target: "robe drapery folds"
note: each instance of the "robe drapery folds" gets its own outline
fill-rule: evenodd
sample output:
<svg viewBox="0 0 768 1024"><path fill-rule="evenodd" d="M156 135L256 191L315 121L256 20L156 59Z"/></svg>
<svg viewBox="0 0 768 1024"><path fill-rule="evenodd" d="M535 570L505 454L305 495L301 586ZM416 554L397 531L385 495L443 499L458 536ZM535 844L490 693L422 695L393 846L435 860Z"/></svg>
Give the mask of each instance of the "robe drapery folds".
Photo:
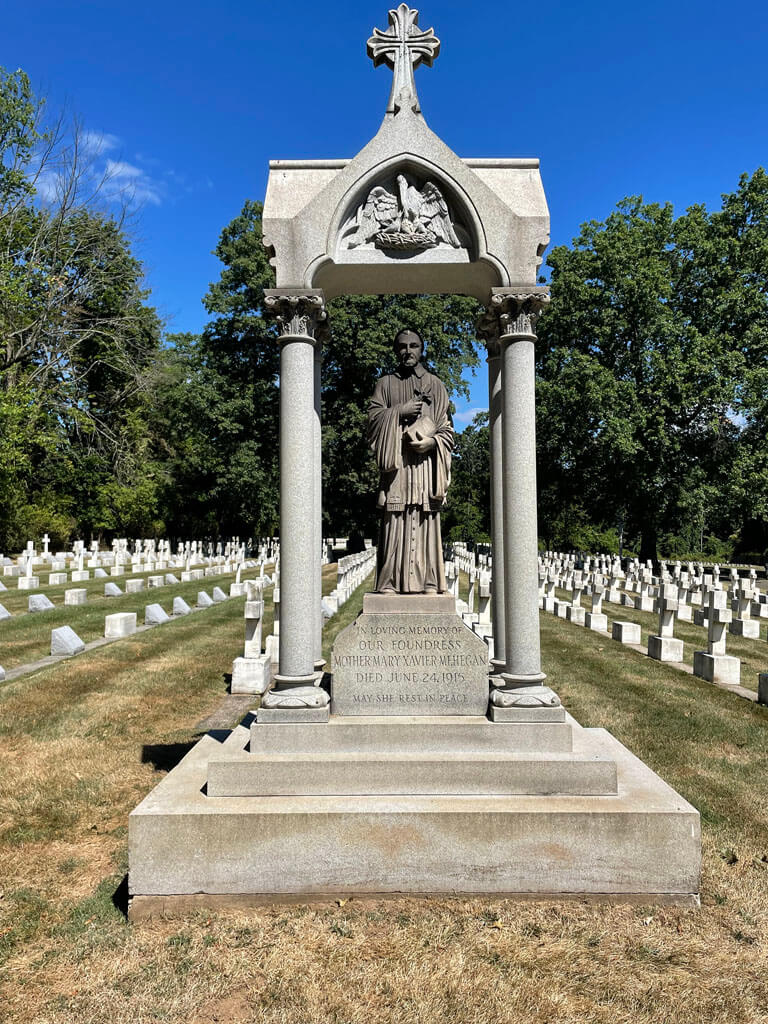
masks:
<svg viewBox="0 0 768 1024"><path fill-rule="evenodd" d="M378 556L377 592L391 591L402 593L445 592L446 588L441 542L439 511L444 502L450 479L451 453L455 439L449 413L448 395L442 382L419 363L412 371L404 369L383 377L378 381L369 409L369 440L375 453L380 473L379 507L381 514ZM414 453L404 435L409 425L401 422L401 407L414 397L423 398L422 417L434 421L436 447L425 454Z"/></svg>

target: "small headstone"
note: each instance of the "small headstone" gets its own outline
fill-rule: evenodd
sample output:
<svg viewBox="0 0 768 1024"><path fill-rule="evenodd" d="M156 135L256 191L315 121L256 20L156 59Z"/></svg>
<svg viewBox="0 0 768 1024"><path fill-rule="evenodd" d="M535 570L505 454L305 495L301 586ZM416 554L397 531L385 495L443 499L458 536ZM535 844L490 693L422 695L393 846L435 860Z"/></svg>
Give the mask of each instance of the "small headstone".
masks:
<svg viewBox="0 0 768 1024"><path fill-rule="evenodd" d="M104 597L112 597L121 596L123 592L118 585L112 582L107 582L104 587Z"/></svg>
<svg viewBox="0 0 768 1024"><path fill-rule="evenodd" d="M126 594L129 594L141 592L144 588L144 581L141 579L127 579L125 585L125 590Z"/></svg>
<svg viewBox="0 0 768 1024"><path fill-rule="evenodd" d="M269 689L272 677L272 666L271 659L266 655L262 655L257 658L251 658L239 657L234 660L232 669L231 690L232 694L262 694Z"/></svg>
<svg viewBox="0 0 768 1024"><path fill-rule="evenodd" d="M638 623L615 621L612 624L612 638L617 641L624 644L641 644L641 628Z"/></svg>
<svg viewBox="0 0 768 1024"><path fill-rule="evenodd" d="M8 591L7 590L7 588L4 583L3 584L1 580L0 582L0 592Z"/></svg>
<svg viewBox="0 0 768 1024"><path fill-rule="evenodd" d="M85 648L85 644L74 631L70 626L63 626L52 630L51 635L51 645L50 650L51 656L74 655L83 652Z"/></svg>
<svg viewBox="0 0 768 1024"><path fill-rule="evenodd" d="M191 608L183 598L178 596L173 599L173 615L185 615L190 614Z"/></svg>
<svg viewBox="0 0 768 1024"><path fill-rule="evenodd" d="M134 612L122 612L105 616L105 638L117 638L130 635L136 631L137 623L137 614Z"/></svg>
<svg viewBox="0 0 768 1024"><path fill-rule="evenodd" d="M54 604L44 594L36 594L29 597L28 606L29 612L43 612L54 608Z"/></svg>
<svg viewBox="0 0 768 1024"><path fill-rule="evenodd" d="M164 578L166 585L174 585L179 583L179 579L172 573L167 573Z"/></svg>
<svg viewBox="0 0 768 1024"><path fill-rule="evenodd" d="M2 681L5 679L6 675L5 671L1 665L0 668L0 681Z"/></svg>
<svg viewBox="0 0 768 1024"><path fill-rule="evenodd" d="M148 578L148 586L150 589L164 586L165 582L164 577L155 575Z"/></svg>
<svg viewBox="0 0 768 1024"><path fill-rule="evenodd" d="M64 594L64 601L65 605L83 605L87 603L87 590L84 588L74 589L66 590Z"/></svg>
<svg viewBox="0 0 768 1024"><path fill-rule="evenodd" d="M101 568L96 568L94 571L94 578L105 578L108 574L105 569Z"/></svg>
<svg viewBox="0 0 768 1024"><path fill-rule="evenodd" d="M197 599L197 607L204 608L208 607L213 605L213 601L211 597L204 591L199 591Z"/></svg>
<svg viewBox="0 0 768 1024"><path fill-rule="evenodd" d="M216 586L213 588L212 595L214 603L219 603L227 600L228 596L220 587Z"/></svg>
<svg viewBox="0 0 768 1024"><path fill-rule="evenodd" d="M168 621L170 617L158 603L154 603L145 607L145 617L144 621L145 625L155 625L162 624Z"/></svg>
<svg viewBox="0 0 768 1024"><path fill-rule="evenodd" d="M0 603L0 620L6 619L12 617L12 613L11 613Z"/></svg>

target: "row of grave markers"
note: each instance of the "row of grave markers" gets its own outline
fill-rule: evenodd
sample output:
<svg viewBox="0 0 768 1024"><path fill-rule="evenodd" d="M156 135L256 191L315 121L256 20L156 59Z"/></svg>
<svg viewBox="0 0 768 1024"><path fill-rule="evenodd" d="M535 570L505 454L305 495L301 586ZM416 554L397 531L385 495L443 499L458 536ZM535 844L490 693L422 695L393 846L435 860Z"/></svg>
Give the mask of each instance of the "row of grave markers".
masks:
<svg viewBox="0 0 768 1024"><path fill-rule="evenodd" d="M267 635L262 652L262 621L264 610L263 593L266 585L260 580L246 582L245 623L245 639L243 655L234 660L232 669L231 692L238 694L263 694L271 687L279 661L280 609L280 573L278 560L273 578L270 582L274 585L273 599L274 615L272 634ZM339 558L337 565L337 580L335 589L321 600L324 621L335 615L361 583L373 573L376 567L376 549L368 542L366 550ZM324 545L326 563L332 557L330 546Z"/></svg>
<svg viewBox="0 0 768 1024"><path fill-rule="evenodd" d="M65 625L51 630L50 653L52 657L67 657L79 654L86 650L86 645L71 626ZM105 615L104 638L110 640L116 640L135 634L138 628L138 614L134 612L121 612ZM161 625L176 618L190 614L194 610L180 595L173 598L172 612L168 614L158 602L146 605L144 615L144 626ZM205 591L198 591L196 609L204 609L227 600L234 595L227 595L220 587L215 586L210 595ZM0 665L0 682L6 678L5 670Z"/></svg>
<svg viewBox="0 0 768 1024"><path fill-rule="evenodd" d="M658 614L658 633L648 638L647 656L660 661L678 663L683 661L683 641L673 635L676 618L707 628L706 650L694 652L693 673L704 680L727 686L740 686L740 660L726 653L726 633L759 639L761 620L768 620L768 595L757 588L757 573L752 567L744 577L733 567L725 575L716 564L709 572L702 563L661 562L660 575L654 576L651 562L642 567L637 559L630 560L625 573L620 558L605 555L591 556L545 552L539 557L539 602L542 609L590 629L608 633L608 617L603 610L603 601ZM493 659L491 600L492 555L472 552L463 543L453 543L446 566L447 585L457 601L457 609L465 622L489 644L489 660ZM610 632L614 640L636 646L641 643L641 629L637 623L613 621ZM469 575L469 595L466 603L458 599L458 570ZM758 700L768 704L768 673L759 674ZM556 598L557 589L570 591L569 601ZM481 595L477 613L473 610L476 585ZM581 606L582 596L592 599L589 612Z"/></svg>
<svg viewBox="0 0 768 1024"><path fill-rule="evenodd" d="M256 545L234 538L225 544L205 543L201 541L180 542L174 555L169 540L137 539L133 545L133 552L128 539L117 539L112 542L112 551L101 550L98 541L93 541L88 552L83 541L76 541L71 551L52 553L48 551L47 533L44 538L44 551L38 555L32 541L28 542L26 550L15 560L0 555L0 564L4 581L15 579L19 590L39 589L43 572L48 571L47 585L60 585L69 582L83 582L93 577L106 576L118 577L128 573L174 570L193 571L196 566L222 566L221 572L231 572L257 550L257 561L274 562L280 543L274 538L265 538ZM3 582L0 589L8 589Z"/></svg>

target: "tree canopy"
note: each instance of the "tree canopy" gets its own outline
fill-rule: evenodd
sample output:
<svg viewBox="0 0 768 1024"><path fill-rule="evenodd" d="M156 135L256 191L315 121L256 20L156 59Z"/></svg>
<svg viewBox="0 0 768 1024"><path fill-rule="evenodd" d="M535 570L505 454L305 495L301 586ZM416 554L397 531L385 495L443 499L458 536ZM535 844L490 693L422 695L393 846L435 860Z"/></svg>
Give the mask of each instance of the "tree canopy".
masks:
<svg viewBox="0 0 768 1024"><path fill-rule="evenodd" d="M696 551L705 532L738 543L750 520L765 520L765 401L767 309L768 177L762 169L741 179L737 192L723 197L723 209L710 215L699 205L675 219L671 205L644 204L639 196L624 200L604 222L588 222L570 247L559 246L550 253L552 304L539 323L538 367L540 510L541 533L553 543L574 543L587 523L594 530L622 532L640 546L642 557L656 557L658 546Z"/></svg>
<svg viewBox="0 0 768 1024"><path fill-rule="evenodd" d="M278 407L280 339L264 307L264 290L275 283L261 234L262 205L251 199L222 231L215 249L223 269L203 298L209 321L199 334L167 334L148 297L142 264L134 255L124 211L100 190L75 127L50 119L23 72L0 72L0 551L13 551L47 530L57 545L79 538L165 534L174 538L271 535L279 529ZM605 220L585 223L571 245L554 247L547 261L553 301L539 322L537 356L539 512L541 540L549 546L615 549L620 542L647 557L663 554L762 555L768 547L768 177L762 168L743 178L715 212L697 204L678 217L670 205L625 198ZM454 397L469 395L466 372L477 364L476 301L464 296L379 296L338 297L329 304L330 334L323 348L324 529L330 534L374 534L376 471L366 440L366 411L377 377L393 368L392 339L401 326L415 327L426 341L426 360ZM457 436L443 535L481 543L489 538L488 426L483 413Z"/></svg>

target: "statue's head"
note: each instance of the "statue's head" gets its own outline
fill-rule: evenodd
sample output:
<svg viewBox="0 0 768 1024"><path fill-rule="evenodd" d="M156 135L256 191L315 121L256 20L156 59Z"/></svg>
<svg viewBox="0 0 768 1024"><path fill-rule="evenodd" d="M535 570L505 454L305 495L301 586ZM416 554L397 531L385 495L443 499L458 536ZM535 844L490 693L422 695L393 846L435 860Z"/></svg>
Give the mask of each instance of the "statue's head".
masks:
<svg viewBox="0 0 768 1024"><path fill-rule="evenodd" d="M420 335L414 330L410 328L403 328L394 336L393 345L398 364L405 367L414 367L423 359L424 345Z"/></svg>

